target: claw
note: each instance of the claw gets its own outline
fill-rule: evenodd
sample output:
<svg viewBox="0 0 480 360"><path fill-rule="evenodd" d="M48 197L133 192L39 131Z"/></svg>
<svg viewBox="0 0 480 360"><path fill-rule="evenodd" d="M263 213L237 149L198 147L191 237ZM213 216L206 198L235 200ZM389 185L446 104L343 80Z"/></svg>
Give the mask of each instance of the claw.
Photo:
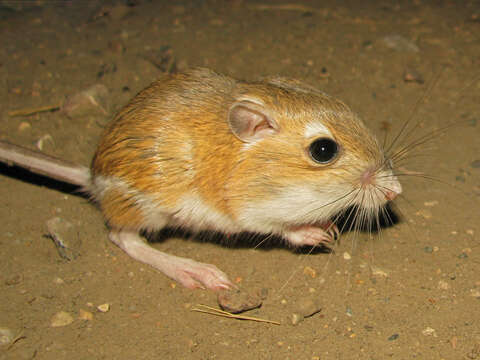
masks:
<svg viewBox="0 0 480 360"><path fill-rule="evenodd" d="M325 224L320 227L319 226L303 225L291 228L287 231L284 234L288 241L297 246L302 246L309 245L314 246L322 244L326 245L331 243L340 237L340 233L337 226L330 222Z"/></svg>

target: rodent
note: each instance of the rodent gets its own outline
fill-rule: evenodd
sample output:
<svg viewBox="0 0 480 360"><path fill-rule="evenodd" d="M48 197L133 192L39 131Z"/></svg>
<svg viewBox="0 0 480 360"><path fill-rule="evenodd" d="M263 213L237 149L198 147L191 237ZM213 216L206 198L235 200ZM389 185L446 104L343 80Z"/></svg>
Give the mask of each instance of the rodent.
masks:
<svg viewBox="0 0 480 360"><path fill-rule="evenodd" d="M132 257L150 265L189 288L204 287L216 290L234 286L223 272L214 266L167 254L150 247L140 235L140 231L157 231L167 226L182 227L194 230L214 230L229 234L244 231L279 235L295 246L327 244L338 230L332 222L334 215L352 205L363 209L365 216L374 217L387 202L393 199L403 191L390 162L376 140L363 123L344 103L300 81L281 78L269 78L254 82L239 81L203 68L199 68L161 78L136 95L114 118L104 130L90 168L70 164L0 142L0 159L83 187L99 206L110 229L110 239Z"/></svg>

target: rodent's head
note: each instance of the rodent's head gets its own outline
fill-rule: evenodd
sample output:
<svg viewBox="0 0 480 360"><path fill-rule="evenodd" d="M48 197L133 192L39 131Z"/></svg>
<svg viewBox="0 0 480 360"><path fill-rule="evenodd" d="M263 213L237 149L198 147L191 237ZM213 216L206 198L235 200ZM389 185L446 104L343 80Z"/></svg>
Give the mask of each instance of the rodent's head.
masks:
<svg viewBox="0 0 480 360"><path fill-rule="evenodd" d="M226 185L232 207L238 211L237 218L254 227L276 229L280 226L315 223L330 220L334 215L351 206L362 208L367 215L376 215L383 206L401 192L401 186L393 172L391 161L386 159L378 142L361 121L345 104L313 88L293 80L275 78L254 84L239 84L233 105L229 108L228 121L231 131L243 144L239 162Z"/></svg>

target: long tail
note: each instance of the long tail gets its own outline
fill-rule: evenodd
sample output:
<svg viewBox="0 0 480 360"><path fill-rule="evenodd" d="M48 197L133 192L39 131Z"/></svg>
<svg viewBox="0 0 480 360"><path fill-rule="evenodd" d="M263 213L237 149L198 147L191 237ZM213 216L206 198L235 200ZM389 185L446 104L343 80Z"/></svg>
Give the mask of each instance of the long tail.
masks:
<svg viewBox="0 0 480 360"><path fill-rule="evenodd" d="M3 141L0 141L0 161L10 166L15 165L26 169L34 173L42 175L57 180L86 188L90 182L90 172L88 167L75 164L47 155L37 151L33 151L26 148Z"/></svg>

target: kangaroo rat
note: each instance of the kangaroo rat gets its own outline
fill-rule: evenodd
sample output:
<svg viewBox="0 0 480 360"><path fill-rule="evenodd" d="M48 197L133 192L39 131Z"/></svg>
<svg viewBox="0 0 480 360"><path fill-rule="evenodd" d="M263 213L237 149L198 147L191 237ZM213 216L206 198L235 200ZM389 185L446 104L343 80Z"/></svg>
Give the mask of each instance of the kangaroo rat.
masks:
<svg viewBox="0 0 480 360"><path fill-rule="evenodd" d="M139 234L143 231L157 231L167 226L182 227L194 230L214 230L229 234L244 231L279 235L294 246L315 245L331 241L338 228L331 222L335 214L351 206L358 206L366 217L375 217L387 202L401 193L401 186L393 172L391 162L384 154L377 141L358 118L346 105L316 89L295 80L272 78L256 82L238 81L206 69L194 69L186 72L167 76L153 83L132 99L115 117L103 133L90 169L59 160L6 143L0 143L0 159L58 179L82 186L98 204L110 229L109 238L132 257L152 266L189 288L204 287L216 290L233 287L227 276L215 266L163 253L149 246Z"/></svg>

